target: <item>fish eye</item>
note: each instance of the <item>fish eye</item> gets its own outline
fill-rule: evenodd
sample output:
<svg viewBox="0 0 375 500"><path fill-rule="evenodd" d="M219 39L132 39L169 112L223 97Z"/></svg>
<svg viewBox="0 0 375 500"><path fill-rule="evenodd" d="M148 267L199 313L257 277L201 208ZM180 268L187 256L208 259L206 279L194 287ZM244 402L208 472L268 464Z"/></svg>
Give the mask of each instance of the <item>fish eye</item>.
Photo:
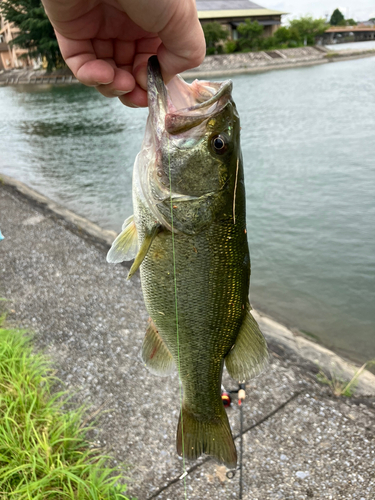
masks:
<svg viewBox="0 0 375 500"><path fill-rule="evenodd" d="M225 139L222 135L217 135L213 137L212 136L211 143L214 150L217 154L224 154L227 149L227 143Z"/></svg>

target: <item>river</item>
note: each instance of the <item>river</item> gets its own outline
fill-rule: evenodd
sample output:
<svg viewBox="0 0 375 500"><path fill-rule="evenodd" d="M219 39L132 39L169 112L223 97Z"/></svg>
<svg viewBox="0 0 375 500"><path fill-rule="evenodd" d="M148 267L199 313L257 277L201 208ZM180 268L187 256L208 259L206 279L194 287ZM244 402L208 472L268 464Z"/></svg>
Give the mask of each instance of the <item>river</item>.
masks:
<svg viewBox="0 0 375 500"><path fill-rule="evenodd" d="M242 144L246 174L248 232L252 262L251 300L254 306L289 326L297 328L329 347L356 361L362 362L375 357L375 57L344 62L234 77L234 96L242 121ZM124 108L117 100L106 99L92 89L74 86L21 86L0 88L0 171L21 180L44 194L104 227L119 230L122 222L131 212L131 179L133 162L141 144L147 111Z"/></svg>

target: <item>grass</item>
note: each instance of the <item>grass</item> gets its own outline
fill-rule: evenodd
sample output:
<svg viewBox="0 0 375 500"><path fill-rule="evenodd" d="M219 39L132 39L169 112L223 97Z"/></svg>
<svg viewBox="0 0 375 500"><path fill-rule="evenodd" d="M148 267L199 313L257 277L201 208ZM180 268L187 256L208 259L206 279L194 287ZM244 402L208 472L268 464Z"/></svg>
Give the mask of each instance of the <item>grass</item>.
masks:
<svg viewBox="0 0 375 500"><path fill-rule="evenodd" d="M81 424L84 414L84 409L62 412L62 407L67 401L66 395L62 392L52 395L51 389L56 381L45 358L38 354L33 354L30 339L23 331L4 328L4 314L0 319L0 500L129 500L124 495L125 485L120 485L121 477L118 470L106 466L108 458L91 447L86 435L92 427Z"/></svg>
<svg viewBox="0 0 375 500"><path fill-rule="evenodd" d="M328 377L321 369L317 375L317 380L323 384L328 385L333 395L337 397L353 397L355 389L358 383L358 379L362 372L368 367L375 364L375 360L371 360L363 364L356 372L350 381L346 381L339 377L335 373L331 373Z"/></svg>

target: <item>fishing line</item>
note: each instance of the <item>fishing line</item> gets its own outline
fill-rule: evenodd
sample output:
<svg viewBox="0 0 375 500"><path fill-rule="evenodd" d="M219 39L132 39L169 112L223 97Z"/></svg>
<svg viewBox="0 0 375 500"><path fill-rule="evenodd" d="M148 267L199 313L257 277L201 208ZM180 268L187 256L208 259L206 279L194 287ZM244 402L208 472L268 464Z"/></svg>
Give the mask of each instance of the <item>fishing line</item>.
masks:
<svg viewBox="0 0 375 500"><path fill-rule="evenodd" d="M175 246L174 236L173 213L172 188L171 185L171 167L170 148L169 135L167 136L168 154L169 177L170 197L171 225L172 247L173 264L174 282L175 307L176 325L177 347L177 365L179 380L180 406L181 429L182 439L182 451L183 469L183 473L179 478L184 480L184 485L185 499L187 499L187 491L186 476L189 474L186 470L185 456L184 449L184 430L183 423L182 400L182 386L180 368L180 349L179 336L178 313L177 283L176 269Z"/></svg>
<svg viewBox="0 0 375 500"><path fill-rule="evenodd" d="M243 403L246 396L245 390L246 388L245 382L239 382L239 386L238 390L229 391L229 393L226 392L224 393L229 395L234 393L238 395L238 402L240 418L240 433L234 438L240 437L240 450L239 463L236 469L228 471L226 474L226 477L231 480L236 476L237 471L239 471L239 500L242 500L243 496L243 433L244 435L243 426ZM228 405L230 407L230 401Z"/></svg>
<svg viewBox="0 0 375 500"><path fill-rule="evenodd" d="M240 383L238 394L238 402L240 410L240 450L239 469L240 473L239 482L239 500L242 500L243 484L243 402L245 398L245 383Z"/></svg>

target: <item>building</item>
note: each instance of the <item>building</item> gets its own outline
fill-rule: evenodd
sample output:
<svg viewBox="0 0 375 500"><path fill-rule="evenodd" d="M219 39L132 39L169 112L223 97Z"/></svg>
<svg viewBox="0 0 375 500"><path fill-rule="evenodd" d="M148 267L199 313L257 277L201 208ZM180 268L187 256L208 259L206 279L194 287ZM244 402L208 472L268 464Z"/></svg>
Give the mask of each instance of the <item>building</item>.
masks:
<svg viewBox="0 0 375 500"><path fill-rule="evenodd" d="M21 57L28 53L27 49L21 49L10 45L10 42L17 36L18 30L13 24L8 22L0 12L0 70L26 67L30 65L31 61L29 57Z"/></svg>
<svg viewBox="0 0 375 500"><path fill-rule="evenodd" d="M249 0L196 0L198 15L202 25L209 22L218 22L229 30L232 39L238 39L237 29L238 25L248 19L255 21L264 26L264 36L271 36L281 26L281 16L287 12L267 9Z"/></svg>
<svg viewBox="0 0 375 500"><path fill-rule="evenodd" d="M362 26L373 27L375 26L375 18L373 19L371 19L367 21L361 21L357 23L358 26Z"/></svg>
<svg viewBox="0 0 375 500"><path fill-rule="evenodd" d="M359 25L355 26L332 26L325 31L323 38L323 43L328 45L338 43L349 42L366 41L375 40L375 26L368 26Z"/></svg>

